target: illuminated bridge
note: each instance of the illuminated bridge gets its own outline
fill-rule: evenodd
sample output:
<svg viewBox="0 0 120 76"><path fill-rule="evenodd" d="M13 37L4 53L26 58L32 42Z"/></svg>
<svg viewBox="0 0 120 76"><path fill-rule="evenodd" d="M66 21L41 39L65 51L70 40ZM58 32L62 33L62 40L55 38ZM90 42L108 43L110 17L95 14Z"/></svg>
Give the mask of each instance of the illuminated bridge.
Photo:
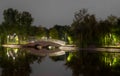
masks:
<svg viewBox="0 0 120 76"><path fill-rule="evenodd" d="M53 39L39 39L41 40L32 41L27 44L28 45L29 45L33 46L37 44L43 46L51 45L52 46L57 46L57 47L66 45L66 42L61 40Z"/></svg>
<svg viewBox="0 0 120 76"><path fill-rule="evenodd" d="M66 42L61 40L51 39L43 39L39 40L29 43L23 46L26 47L32 47L41 49L46 48L51 49L55 49L58 48L56 49L67 50L75 50L77 48L72 48L76 46L74 45L66 45Z"/></svg>
<svg viewBox="0 0 120 76"><path fill-rule="evenodd" d="M56 50L57 49L67 51L76 50L77 49L75 45L66 45L66 42L64 41L53 39L40 39L42 40L37 40L29 42L26 44L22 44L24 45L20 44L22 45L10 44L11 45L7 44L1 45L5 47L16 48L22 48L20 47L27 48L35 48L41 50L45 49L50 50Z"/></svg>

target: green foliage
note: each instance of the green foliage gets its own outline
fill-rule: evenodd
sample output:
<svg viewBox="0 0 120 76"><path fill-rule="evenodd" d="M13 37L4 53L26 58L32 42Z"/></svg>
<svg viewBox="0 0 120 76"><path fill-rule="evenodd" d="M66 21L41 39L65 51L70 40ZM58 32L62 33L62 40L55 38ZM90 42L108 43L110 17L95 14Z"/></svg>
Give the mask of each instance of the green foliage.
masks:
<svg viewBox="0 0 120 76"><path fill-rule="evenodd" d="M45 37L47 37L47 31L48 31L45 27L39 26L32 26L30 30L33 32L30 32L30 36L34 36L38 38Z"/></svg>
<svg viewBox="0 0 120 76"><path fill-rule="evenodd" d="M19 43L22 39L23 41L23 38L29 36L30 32L30 28L33 21L33 19L30 13L28 12L19 12L19 11L15 9L10 8L6 10L4 10L3 14L4 16L4 20L1 25L2 29L3 29L3 33L2 34L6 35L6 37L9 35L11 35L15 33L20 37L18 37L19 39Z"/></svg>
<svg viewBox="0 0 120 76"><path fill-rule="evenodd" d="M71 26L64 25L66 26L59 25L55 25L55 26L49 29L49 37L55 39L57 39L65 41L70 44L72 42L72 38L70 37L72 37L72 33L70 27ZM68 38L69 38L69 39L68 40ZM70 40L71 40L71 41L70 42Z"/></svg>
<svg viewBox="0 0 120 76"><path fill-rule="evenodd" d="M74 35L74 39L78 40L75 42L81 46L79 47L85 47L89 44L94 43L93 39L94 41L96 37L97 39L95 31L96 32L97 31L96 24L97 26L97 22L96 19L94 15L91 15L87 14L87 10L83 9L84 10L80 10L76 15L75 13L75 18L73 24L72 23L71 28L73 31Z"/></svg>
<svg viewBox="0 0 120 76"><path fill-rule="evenodd" d="M2 38L2 42L4 40L8 40L4 38L7 38L8 35L13 35L15 33L17 34L19 39L19 43L24 41L25 40L27 41L28 38L32 36L33 38L33 36L39 38L43 37L43 36L47 37L48 35L48 31L45 27L39 26L32 26L33 19L30 13L25 11L21 12L19 12L19 11L15 9L10 8L5 10L4 10L3 14L4 16L4 20L0 26L0 28L2 32L1 35L2 37L2 34L5 36L0 38Z"/></svg>
<svg viewBox="0 0 120 76"><path fill-rule="evenodd" d="M49 30L49 32L50 38L55 39L59 39L58 32L56 29L53 28Z"/></svg>
<svg viewBox="0 0 120 76"><path fill-rule="evenodd" d="M86 9L83 9L81 10L76 13L75 14L75 18L71 26L71 27L73 34L73 38L75 39L75 43L80 47L88 47L92 45L97 46L107 45L111 45L115 44L119 42L120 32L119 34L120 30L120 27L119 18L116 17L111 15L112 16L107 17L109 18L105 20L102 20L98 21L95 16L95 15L88 14ZM111 33L111 37L109 38L108 34L109 36Z"/></svg>

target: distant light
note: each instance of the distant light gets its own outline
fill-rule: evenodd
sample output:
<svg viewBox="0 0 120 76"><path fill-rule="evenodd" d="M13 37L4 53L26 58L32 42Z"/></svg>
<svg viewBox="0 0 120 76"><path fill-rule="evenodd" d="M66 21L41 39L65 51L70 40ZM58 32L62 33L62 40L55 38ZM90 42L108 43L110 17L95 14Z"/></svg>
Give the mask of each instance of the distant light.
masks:
<svg viewBox="0 0 120 76"><path fill-rule="evenodd" d="M52 46L48 46L49 49L52 49Z"/></svg>
<svg viewBox="0 0 120 76"><path fill-rule="evenodd" d="M15 57L13 57L13 60L15 60Z"/></svg>

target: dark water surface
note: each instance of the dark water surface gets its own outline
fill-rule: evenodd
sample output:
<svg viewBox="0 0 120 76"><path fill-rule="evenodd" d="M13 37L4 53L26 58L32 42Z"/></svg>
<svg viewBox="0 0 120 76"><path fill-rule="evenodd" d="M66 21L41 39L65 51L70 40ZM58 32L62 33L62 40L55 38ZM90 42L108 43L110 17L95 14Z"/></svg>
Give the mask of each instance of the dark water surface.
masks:
<svg viewBox="0 0 120 76"><path fill-rule="evenodd" d="M0 48L0 76L120 76L120 53L116 53L100 52L89 52L85 51L71 52L66 52L65 54L61 55L56 55L48 56L51 54L37 54L35 53L40 53L33 50L27 49L22 49L4 48Z"/></svg>
<svg viewBox="0 0 120 76"><path fill-rule="evenodd" d="M33 72L31 75L32 76L72 76L72 74L71 70L66 68L65 65L65 61L56 61L56 62L50 59L49 57L45 57L45 59L39 64L36 62L33 63L35 64L31 64L31 65Z"/></svg>

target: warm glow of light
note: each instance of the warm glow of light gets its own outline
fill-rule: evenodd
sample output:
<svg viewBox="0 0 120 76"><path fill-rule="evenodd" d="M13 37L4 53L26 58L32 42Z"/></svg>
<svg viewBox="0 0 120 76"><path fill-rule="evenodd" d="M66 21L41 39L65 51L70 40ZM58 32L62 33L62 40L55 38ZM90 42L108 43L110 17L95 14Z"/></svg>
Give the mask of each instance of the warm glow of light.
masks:
<svg viewBox="0 0 120 76"><path fill-rule="evenodd" d="M107 35L103 38L102 42L103 41L105 45L114 45L118 43L120 41L118 36L113 33L109 33L111 34L105 34Z"/></svg>
<svg viewBox="0 0 120 76"><path fill-rule="evenodd" d="M18 51L17 47L15 50L14 48L14 52L17 53Z"/></svg>
<svg viewBox="0 0 120 76"><path fill-rule="evenodd" d="M70 62L72 57L73 57L73 54L71 53L70 52L67 58L67 61Z"/></svg>
<svg viewBox="0 0 120 76"><path fill-rule="evenodd" d="M70 36L68 36L69 45L70 44L74 43L73 42Z"/></svg>
<svg viewBox="0 0 120 76"><path fill-rule="evenodd" d="M13 59L14 61L18 55L17 56L18 50L17 48L12 49L14 48L7 48L7 52L6 53L8 57L12 57Z"/></svg>
<svg viewBox="0 0 120 76"><path fill-rule="evenodd" d="M15 37L16 42L18 42L19 38L18 40L18 36Z"/></svg>

